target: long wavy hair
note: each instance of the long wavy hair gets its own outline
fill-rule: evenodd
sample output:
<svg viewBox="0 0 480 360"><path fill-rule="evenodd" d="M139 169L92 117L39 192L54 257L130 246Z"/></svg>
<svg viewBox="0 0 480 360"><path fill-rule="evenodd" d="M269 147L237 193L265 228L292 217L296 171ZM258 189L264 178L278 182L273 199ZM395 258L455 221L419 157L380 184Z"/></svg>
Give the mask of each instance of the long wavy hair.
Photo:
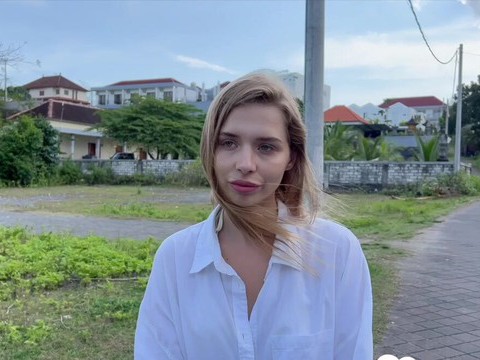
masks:
<svg viewBox="0 0 480 360"><path fill-rule="evenodd" d="M226 120L234 109L240 106L248 104L262 104L276 106L282 112L292 158L294 162L292 168L284 173L283 178L275 193L276 199L287 206L289 223L307 223L312 221L316 216L319 206L319 190L317 186L311 164L307 156L306 145L306 129L299 110L297 102L281 82L269 75L255 73L240 78L228 84L213 101L207 114L202 135L200 153L204 170L212 190L214 201L219 204L238 228L259 245L272 249L272 245L266 240L269 236L273 235L291 249L297 250L295 237L284 225L286 219L279 219L277 212L266 209L258 205L247 207L238 206L225 196L220 186L214 170L216 149L220 132Z"/></svg>

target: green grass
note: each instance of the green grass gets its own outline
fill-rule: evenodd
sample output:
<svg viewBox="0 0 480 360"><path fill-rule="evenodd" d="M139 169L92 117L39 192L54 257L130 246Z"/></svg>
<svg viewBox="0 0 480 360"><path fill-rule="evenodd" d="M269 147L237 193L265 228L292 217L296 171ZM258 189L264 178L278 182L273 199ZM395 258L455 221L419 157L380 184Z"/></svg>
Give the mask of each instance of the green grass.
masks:
<svg viewBox="0 0 480 360"><path fill-rule="evenodd" d="M0 230L0 359L6 359L89 359L131 359L136 318L154 253L159 243L154 241L141 242L124 240L112 242L94 236L82 239L65 234L48 234L37 236L20 229L6 230ZM389 309L397 290L398 281L396 267L407 253L396 247L396 241L411 238L417 231L434 223L442 216L475 199L466 197L418 200L413 199L397 200L383 195L341 195L330 213L332 217L345 224L362 240L365 254L369 262L374 295L374 339L379 342L387 326ZM185 204L182 199L191 197L198 193L209 193L204 189L184 189L160 187L78 187L30 188L28 189L0 189L0 198L30 199L34 202L33 211L66 212L118 217L135 217L194 222L204 218L212 208L208 201ZM13 206L18 211L22 204Z"/></svg>

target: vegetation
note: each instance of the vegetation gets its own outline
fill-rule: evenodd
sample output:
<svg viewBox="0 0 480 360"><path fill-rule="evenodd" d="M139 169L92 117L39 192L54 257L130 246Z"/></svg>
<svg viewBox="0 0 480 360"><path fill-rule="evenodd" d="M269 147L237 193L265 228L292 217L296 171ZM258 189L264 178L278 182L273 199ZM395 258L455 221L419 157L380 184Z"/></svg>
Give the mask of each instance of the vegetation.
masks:
<svg viewBox="0 0 480 360"><path fill-rule="evenodd" d="M48 359L54 354L56 359L131 359L136 318L154 253L160 243L154 240L143 242L125 240L110 242L96 236L80 239L67 234L55 234L33 235L21 229L0 229L0 359ZM329 212L330 216L350 227L362 240L371 271L375 302L375 340L379 340L386 326L389 306L396 290L395 262L408 253L396 247L395 241L412 237L416 231L437 221L438 217L467 202L469 198L394 199L380 195L351 194L338 196ZM117 186L113 187L70 186L42 188L0 188L2 198L32 198L33 208L44 212L67 211L79 213L95 213L105 205L106 214L125 217L146 217L144 209L151 209L163 204L165 210L178 210L184 221L193 222L205 218L211 209L207 188L188 189L182 188ZM204 200L194 204L183 204L180 199L197 195L201 194Z"/></svg>
<svg viewBox="0 0 480 360"><path fill-rule="evenodd" d="M419 161L427 162L434 161L438 161L438 156L440 136L435 136L428 141L423 140L420 136L416 135L417 147L415 154L415 158Z"/></svg>
<svg viewBox="0 0 480 360"><path fill-rule="evenodd" d="M97 127L108 137L140 146L145 149L152 159L166 158L169 153L175 159L181 156L185 158L197 158L204 117L203 112L190 105L165 101L147 97L145 98L137 97L132 100L132 105L116 110L107 110L99 112L102 121Z"/></svg>
<svg viewBox="0 0 480 360"><path fill-rule="evenodd" d="M45 119L23 116L16 121L11 123L4 123L0 130L0 182L23 186L44 181L50 177L54 170L59 160L59 142L58 134L49 123Z"/></svg>
<svg viewBox="0 0 480 360"><path fill-rule="evenodd" d="M462 140L463 144L475 151L480 151L480 74L476 83L472 81L469 85L463 85L462 94L462 126L469 128ZM457 98L456 100L450 109L449 128L449 134L455 134Z"/></svg>

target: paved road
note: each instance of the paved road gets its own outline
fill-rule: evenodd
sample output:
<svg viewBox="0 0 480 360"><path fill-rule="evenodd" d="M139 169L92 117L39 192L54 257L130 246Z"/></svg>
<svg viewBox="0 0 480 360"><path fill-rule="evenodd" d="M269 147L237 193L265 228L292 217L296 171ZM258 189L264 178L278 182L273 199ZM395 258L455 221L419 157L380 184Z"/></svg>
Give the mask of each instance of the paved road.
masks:
<svg viewBox="0 0 480 360"><path fill-rule="evenodd" d="M394 304L390 319L389 330L382 344L376 347L375 359L384 354L391 354L401 358L409 355L417 360L435 360L439 359L464 360L480 359L480 201L446 217L444 222L437 224L408 242L415 255L402 260L400 293Z"/></svg>
<svg viewBox="0 0 480 360"><path fill-rule="evenodd" d="M86 236L93 234L110 239L127 238L142 240L148 239L150 237L162 240L175 232L184 228L190 224L183 223L154 221L146 220L125 220L97 217L91 217L79 215L73 215L16 211L7 211L0 208L0 225L9 227L14 226L25 226L35 233L52 232L65 232L80 236Z"/></svg>

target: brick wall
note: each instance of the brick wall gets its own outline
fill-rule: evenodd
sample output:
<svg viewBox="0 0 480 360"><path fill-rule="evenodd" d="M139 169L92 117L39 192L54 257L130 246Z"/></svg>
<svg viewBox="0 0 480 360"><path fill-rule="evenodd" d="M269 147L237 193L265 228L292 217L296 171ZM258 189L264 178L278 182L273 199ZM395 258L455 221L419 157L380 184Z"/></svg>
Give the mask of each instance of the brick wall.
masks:
<svg viewBox="0 0 480 360"><path fill-rule="evenodd" d="M414 184L423 182L445 174L452 174L454 171L454 164L450 162L376 162L358 161L352 162L330 161L326 161L325 164L324 176L329 186L340 186L344 187L355 186L377 186L381 188L390 186ZM470 172L470 168L463 164L462 171Z"/></svg>
<svg viewBox="0 0 480 360"><path fill-rule="evenodd" d="M397 162L337 161L325 161L324 175L327 186L354 187L364 186L381 188L390 186L414 184L438 177L440 175L454 173L454 164L450 162ZM161 177L169 173L179 171L183 167L193 162L193 160L85 160L75 161L81 163L82 171L87 171L90 166L111 167L115 175L153 174ZM462 170L470 173L471 169L468 165L462 164Z"/></svg>

